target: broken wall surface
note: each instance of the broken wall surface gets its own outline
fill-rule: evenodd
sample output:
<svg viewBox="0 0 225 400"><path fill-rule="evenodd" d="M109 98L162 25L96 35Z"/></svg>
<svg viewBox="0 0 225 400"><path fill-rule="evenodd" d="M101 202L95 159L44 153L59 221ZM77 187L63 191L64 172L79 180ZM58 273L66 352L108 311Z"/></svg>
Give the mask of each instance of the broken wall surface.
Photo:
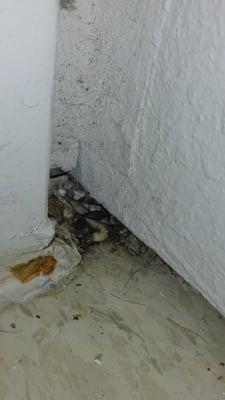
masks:
<svg viewBox="0 0 225 400"><path fill-rule="evenodd" d="M225 26L225 3L218 0L131 0L94 0L75 0L69 7L61 9L58 35L57 80L54 112L55 134L53 146L53 165L57 164L67 169L74 169L75 174L91 193L148 245L152 247L175 269L186 279L202 292L204 296L220 310L225 313L225 157L225 52L224 48Z"/></svg>

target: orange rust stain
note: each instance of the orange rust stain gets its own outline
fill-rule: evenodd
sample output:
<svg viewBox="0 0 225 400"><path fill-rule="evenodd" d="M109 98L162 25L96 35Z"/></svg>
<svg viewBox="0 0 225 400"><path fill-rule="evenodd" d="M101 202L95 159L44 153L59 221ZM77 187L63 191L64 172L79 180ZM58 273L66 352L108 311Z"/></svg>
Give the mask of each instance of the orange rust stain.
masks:
<svg viewBox="0 0 225 400"><path fill-rule="evenodd" d="M37 258L29 261L30 262L15 265L11 269L12 274L21 282L25 284L29 282L35 278L42 275L49 275L54 271L56 267L57 261L53 256L41 256Z"/></svg>

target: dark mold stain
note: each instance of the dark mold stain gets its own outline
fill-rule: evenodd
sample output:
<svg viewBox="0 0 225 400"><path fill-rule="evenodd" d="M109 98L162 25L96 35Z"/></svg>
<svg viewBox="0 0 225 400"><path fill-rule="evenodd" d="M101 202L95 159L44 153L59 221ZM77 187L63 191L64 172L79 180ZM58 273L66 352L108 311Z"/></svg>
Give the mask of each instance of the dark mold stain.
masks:
<svg viewBox="0 0 225 400"><path fill-rule="evenodd" d="M68 11L71 11L76 9L76 5L75 4L76 0L60 0L60 8Z"/></svg>

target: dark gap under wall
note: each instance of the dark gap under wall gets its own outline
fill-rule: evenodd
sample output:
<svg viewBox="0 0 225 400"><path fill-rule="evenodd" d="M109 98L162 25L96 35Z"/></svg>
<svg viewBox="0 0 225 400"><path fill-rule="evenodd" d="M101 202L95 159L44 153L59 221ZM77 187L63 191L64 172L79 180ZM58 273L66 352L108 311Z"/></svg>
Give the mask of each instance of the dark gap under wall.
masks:
<svg viewBox="0 0 225 400"><path fill-rule="evenodd" d="M88 193L72 175L63 171L59 168L54 168L51 172L49 200L49 217L56 221L56 237L71 245L75 244L81 254L88 252L91 247L99 245L101 242L106 241L111 244L111 251L114 252L121 246L130 254L134 256L141 256L146 258L146 260L157 260L157 265L161 265L168 269L173 276L177 278L186 289L190 289L192 292L197 293L193 287L191 286L155 253L155 251L149 248L132 233L116 218L112 215Z"/></svg>

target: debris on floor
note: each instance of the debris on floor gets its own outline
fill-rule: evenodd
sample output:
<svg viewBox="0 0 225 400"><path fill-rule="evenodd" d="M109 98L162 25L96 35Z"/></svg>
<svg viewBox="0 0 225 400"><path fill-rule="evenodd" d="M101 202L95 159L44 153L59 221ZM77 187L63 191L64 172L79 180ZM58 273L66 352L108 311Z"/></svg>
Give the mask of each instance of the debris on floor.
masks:
<svg viewBox="0 0 225 400"><path fill-rule="evenodd" d="M50 275L55 269L57 262L57 261L54 257L50 255L51 256L40 256L35 259L30 261L26 263L19 264L11 268L11 271L14 276L21 282L25 284L26 283L39 276L48 275Z"/></svg>
<svg viewBox="0 0 225 400"><path fill-rule="evenodd" d="M22 303L29 300L34 297L46 293L50 288L63 285L71 280L76 272L77 268L81 261L81 257L75 245L73 244L69 245L57 237L48 248L42 250L27 254L16 255L16 263L12 256L5 260L5 266L2 267L0 273L0 309L6 305L14 303Z"/></svg>
<svg viewBox="0 0 225 400"><path fill-rule="evenodd" d="M80 321L78 320L82 317L81 314L75 314L77 315L73 315L73 320L75 320Z"/></svg>
<svg viewBox="0 0 225 400"><path fill-rule="evenodd" d="M99 365L103 364L102 363L103 354L99 353L98 355L97 353L94 359L95 364Z"/></svg>
<svg viewBox="0 0 225 400"><path fill-rule="evenodd" d="M83 253L89 248L95 244L108 240L112 242L114 247L112 251L116 249L119 245L123 245L131 255L137 255L146 253L149 249L139 240L121 223L113 216L86 191L70 174L64 176L55 176L51 180L51 184L49 200L49 217L56 219L56 236L60 238L69 244L74 243L78 246L80 252Z"/></svg>
<svg viewBox="0 0 225 400"><path fill-rule="evenodd" d="M224 343L225 321L201 296L185 291L178 281L162 263L159 258L149 258L148 253L138 256L129 254L125 246L120 246L112 253L112 243L108 239L103 242L90 248L83 256L83 263L76 271L75 278L64 289L61 285L25 305L18 304L7 307L1 312L0 327L0 400L50 400L54 399L77 400L142 400L222 400L225 389L225 350ZM25 285L14 279L23 289L32 284L37 278ZM54 254L57 260L60 255Z"/></svg>
<svg viewBox="0 0 225 400"><path fill-rule="evenodd" d="M190 285L157 255L154 250L150 249L140 240L134 235L119 221L105 209L103 205L99 204L76 180L71 173L67 173L57 170L57 172L51 173L49 201L49 217L56 221L56 237L62 240L69 245L76 245L81 255L83 255L92 247L103 242L109 242L111 245L111 251L114 252L121 246L132 256L140 256L145 255L149 260L154 261L159 265L163 265L175 279L178 279L180 283L186 291L190 291L197 296L198 292Z"/></svg>

